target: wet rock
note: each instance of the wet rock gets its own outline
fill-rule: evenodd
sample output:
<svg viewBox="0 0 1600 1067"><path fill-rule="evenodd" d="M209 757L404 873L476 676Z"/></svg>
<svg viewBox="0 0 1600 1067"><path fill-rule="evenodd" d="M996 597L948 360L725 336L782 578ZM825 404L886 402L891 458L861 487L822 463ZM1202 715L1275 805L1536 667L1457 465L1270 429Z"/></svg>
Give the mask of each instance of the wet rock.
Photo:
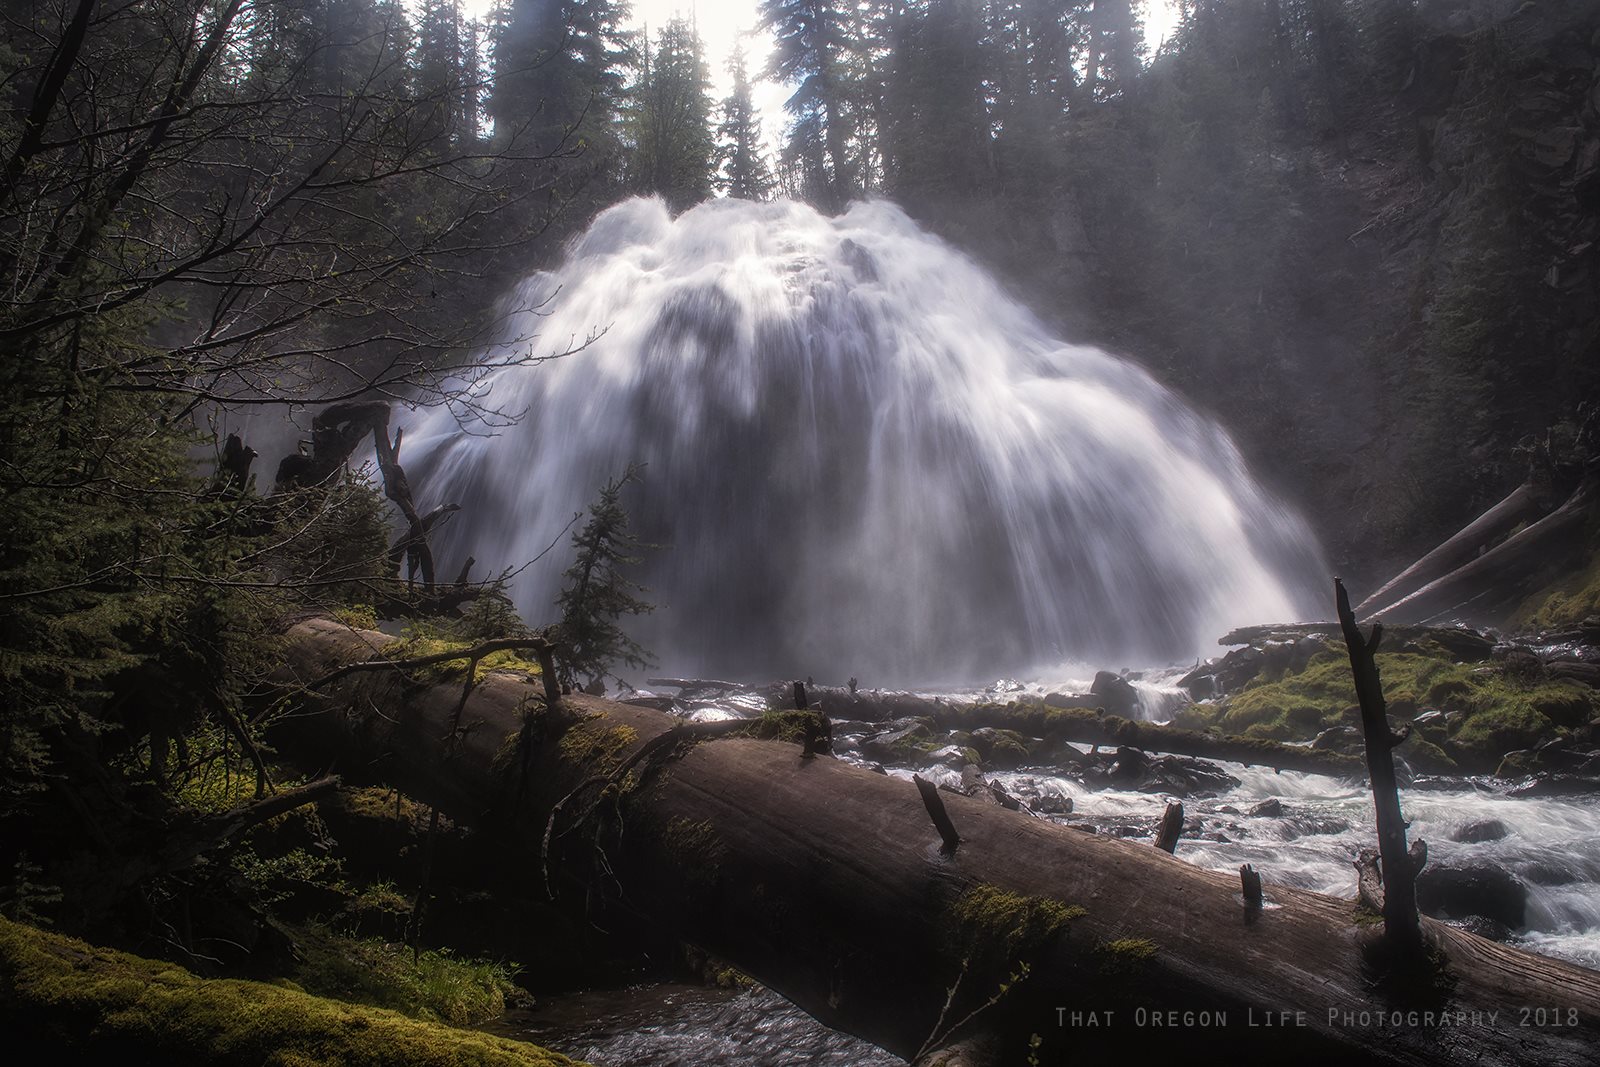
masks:
<svg viewBox="0 0 1600 1067"><path fill-rule="evenodd" d="M910 724L883 731L865 738L861 741L861 751L866 758L885 763L913 763L921 753L916 749L917 743L929 741L932 732L924 722L914 721Z"/></svg>
<svg viewBox="0 0 1600 1067"><path fill-rule="evenodd" d="M1107 776L1112 782L1128 787L1144 782L1151 766L1151 759L1141 750L1124 746L1117 749L1114 761L1108 770Z"/></svg>
<svg viewBox="0 0 1600 1067"><path fill-rule="evenodd" d="M1469 916L1463 919L1451 921L1451 925L1490 940L1502 943L1510 939L1511 931L1505 924L1482 916Z"/></svg>
<svg viewBox="0 0 1600 1067"><path fill-rule="evenodd" d="M986 766L996 769L1014 769L1029 761L1028 739L1015 731L989 727L983 727L971 732L970 737L971 745L979 754Z"/></svg>
<svg viewBox="0 0 1600 1067"><path fill-rule="evenodd" d="M1320 732L1313 741L1311 746L1315 751L1355 752L1364 749L1364 743L1360 730L1347 726L1337 726Z"/></svg>
<svg viewBox="0 0 1600 1067"><path fill-rule="evenodd" d="M1515 797L1545 797L1574 796L1600 793L1600 777L1595 776L1561 773L1554 773L1535 780L1529 783L1510 790L1509 795Z"/></svg>
<svg viewBox="0 0 1600 1067"><path fill-rule="evenodd" d="M956 768L971 764L976 753L971 749L956 745L946 745L927 754L926 759L930 762Z"/></svg>
<svg viewBox="0 0 1600 1067"><path fill-rule="evenodd" d="M1060 815L1069 814L1073 811L1074 805L1073 798L1055 793L1043 793L1033 802L1032 807L1040 813Z"/></svg>
<svg viewBox="0 0 1600 1067"><path fill-rule="evenodd" d="M1286 817L1286 824L1289 830L1288 837L1291 839L1301 837L1331 835L1347 832L1350 828L1349 822L1337 817L1302 814Z"/></svg>
<svg viewBox="0 0 1600 1067"><path fill-rule="evenodd" d="M1281 801L1277 798L1269 798L1257 804L1250 809L1247 814L1253 817L1277 818L1283 816L1283 807Z"/></svg>
<svg viewBox="0 0 1600 1067"><path fill-rule="evenodd" d="M1101 699L1102 705L1107 712L1127 718L1137 718L1138 693L1134 686L1124 678L1107 671L1101 671L1096 674L1090 690L1091 694Z"/></svg>
<svg viewBox="0 0 1600 1067"><path fill-rule="evenodd" d="M1452 834L1452 840L1462 843L1483 843L1501 840L1508 836L1509 831L1505 824L1496 818L1472 822L1462 827Z"/></svg>
<svg viewBox="0 0 1600 1067"><path fill-rule="evenodd" d="M1047 706L1064 709L1097 709L1103 707L1100 698L1087 694L1068 694L1057 692L1053 692L1046 695L1043 699L1043 703Z"/></svg>
<svg viewBox="0 0 1600 1067"><path fill-rule="evenodd" d="M1142 763L1122 754L1138 750L1119 749L1117 762L1113 770L1113 781L1120 772L1137 779L1130 787L1140 792L1165 794L1180 798L1212 796L1237 787L1241 782L1214 764L1193 757L1165 756L1153 758L1139 752ZM1128 768L1123 773L1116 768Z"/></svg>
<svg viewBox="0 0 1600 1067"><path fill-rule="evenodd" d="M1516 877L1500 868L1483 864L1428 864L1417 877L1416 887L1418 906L1425 914L1442 919L1462 919L1477 917L1500 923L1511 929L1519 929L1524 925L1527 901L1527 889Z"/></svg>

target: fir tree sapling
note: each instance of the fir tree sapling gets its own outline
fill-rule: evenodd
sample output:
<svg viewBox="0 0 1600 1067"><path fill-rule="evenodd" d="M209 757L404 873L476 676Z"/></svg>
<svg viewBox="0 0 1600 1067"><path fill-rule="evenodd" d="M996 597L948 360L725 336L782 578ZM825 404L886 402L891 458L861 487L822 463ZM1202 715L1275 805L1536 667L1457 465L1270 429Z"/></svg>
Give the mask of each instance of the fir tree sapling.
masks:
<svg viewBox="0 0 1600 1067"><path fill-rule="evenodd" d="M615 664L644 669L654 664L653 656L624 632L620 624L622 616L648 614L654 607L637 595L646 591L624 573L642 560L641 552L654 546L641 543L629 529L629 518L619 499L625 486L639 479L644 466L632 463L622 475L604 486L589 510L589 520L571 539L577 555L564 574L565 585L556 603L562 614L554 636L562 648L562 683L569 688L582 676L593 690L607 677Z"/></svg>

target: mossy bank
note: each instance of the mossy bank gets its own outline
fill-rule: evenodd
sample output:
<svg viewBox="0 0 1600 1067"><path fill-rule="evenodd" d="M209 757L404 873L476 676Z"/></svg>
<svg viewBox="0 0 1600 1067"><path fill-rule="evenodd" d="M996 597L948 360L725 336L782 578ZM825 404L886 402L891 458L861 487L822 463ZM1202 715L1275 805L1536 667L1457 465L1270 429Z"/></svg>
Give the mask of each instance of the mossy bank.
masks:
<svg viewBox="0 0 1600 1067"><path fill-rule="evenodd" d="M579 1062L539 1047L407 1017L396 1012L318 998L290 986L228 979L202 979L170 963L145 959L0 919L0 1016L11 1046L47 1048L73 1062L104 1054L121 1063L143 1063L283 1067L391 1067L396 1064L459 1067L559 1067Z"/></svg>

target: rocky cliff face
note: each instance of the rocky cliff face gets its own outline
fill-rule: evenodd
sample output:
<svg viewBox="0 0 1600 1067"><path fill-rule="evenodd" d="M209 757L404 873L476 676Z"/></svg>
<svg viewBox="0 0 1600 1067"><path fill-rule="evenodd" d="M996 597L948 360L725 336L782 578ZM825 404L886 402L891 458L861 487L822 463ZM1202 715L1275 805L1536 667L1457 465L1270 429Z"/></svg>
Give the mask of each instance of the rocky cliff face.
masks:
<svg viewBox="0 0 1600 1067"><path fill-rule="evenodd" d="M1573 416L1600 383L1600 7L1590 2L1495 3L1345 4L1351 23L1346 47L1326 70L1309 44L1291 65L1223 33L1156 60L1136 94L1067 125L1057 176L977 206L922 198L911 210L1010 275L1067 333L1131 353L1230 425L1261 475L1314 516L1341 571L1373 583L1449 534L1523 478L1527 462L1517 443Z"/></svg>

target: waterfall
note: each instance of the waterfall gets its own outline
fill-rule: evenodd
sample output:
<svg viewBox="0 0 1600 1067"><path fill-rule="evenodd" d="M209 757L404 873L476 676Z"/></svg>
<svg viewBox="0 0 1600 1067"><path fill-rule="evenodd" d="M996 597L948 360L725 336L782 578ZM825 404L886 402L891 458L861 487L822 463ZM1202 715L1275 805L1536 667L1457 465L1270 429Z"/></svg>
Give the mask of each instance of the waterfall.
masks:
<svg viewBox="0 0 1600 1067"><path fill-rule="evenodd" d="M866 686L964 680L1055 662L1148 662L1207 653L1231 626L1307 617L1307 584L1326 574L1307 525L1256 485L1227 434L1130 361L1056 337L978 265L925 231L889 202L858 203L835 219L796 203L709 202L673 218L659 200L634 199L607 210L573 244L559 269L529 277L516 295L505 343L484 353L487 362L560 351L598 332L582 351L535 366L500 367L473 385L476 398L523 417L493 433L434 408L406 417L407 467L426 504L450 500L464 508L439 536L440 573L452 574L469 553L488 566L517 566L557 540L556 549L516 578L515 599L530 623L546 622L571 554L560 531L631 461L646 464L642 482L623 494L639 535L660 546L637 571L658 611L629 629L672 670L754 677L860 678Z"/></svg>

